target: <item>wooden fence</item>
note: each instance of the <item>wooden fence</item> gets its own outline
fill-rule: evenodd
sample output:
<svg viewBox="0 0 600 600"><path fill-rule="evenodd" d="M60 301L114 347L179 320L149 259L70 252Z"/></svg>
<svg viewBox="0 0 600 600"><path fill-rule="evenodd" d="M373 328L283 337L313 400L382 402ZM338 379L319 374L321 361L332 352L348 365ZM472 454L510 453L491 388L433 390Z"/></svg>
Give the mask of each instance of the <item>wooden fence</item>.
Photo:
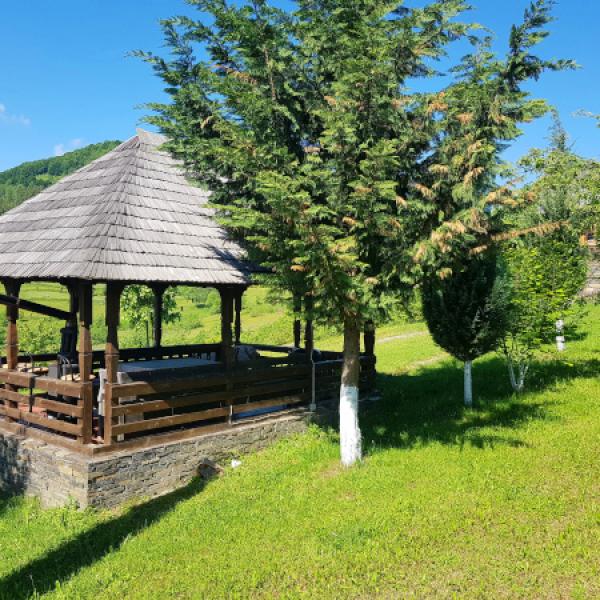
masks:
<svg viewBox="0 0 600 600"><path fill-rule="evenodd" d="M92 428L92 383L69 382L30 373L0 369L0 383L5 384L0 389L0 414L14 421L40 428L51 432L58 433L83 441Z"/></svg>
<svg viewBox="0 0 600 600"><path fill-rule="evenodd" d="M107 383L104 387L104 446L117 448L121 443L156 434L194 429L208 431L228 428L244 420L310 404L314 398L317 403L338 395L342 363L339 353L321 353L325 360L312 364L303 356L294 355L289 347L265 346L262 350L285 355L277 358L263 358L239 364L228 370L219 365L162 372L154 378L144 374L144 380L125 383ZM0 414L12 421L86 444L92 437L93 409L93 383L67 382L30 372L0 369ZM120 357L124 362L193 356L214 359L219 359L220 347L217 343L193 346L178 346L166 348L121 350ZM375 358L364 355L361 359L361 389L366 392L374 387ZM94 352L93 360L96 368L104 367L104 352ZM52 355L32 356L34 365L51 361ZM23 361L32 359L22 356Z"/></svg>
<svg viewBox="0 0 600 600"><path fill-rule="evenodd" d="M255 416L261 411L287 408L308 402L310 398L310 365L283 359L260 359L228 371L207 369L201 374L195 373L188 378L177 372L177 379L161 378L157 380L107 385L105 389L105 444L121 441L127 436L144 434L166 430L176 426L229 425L246 416Z"/></svg>

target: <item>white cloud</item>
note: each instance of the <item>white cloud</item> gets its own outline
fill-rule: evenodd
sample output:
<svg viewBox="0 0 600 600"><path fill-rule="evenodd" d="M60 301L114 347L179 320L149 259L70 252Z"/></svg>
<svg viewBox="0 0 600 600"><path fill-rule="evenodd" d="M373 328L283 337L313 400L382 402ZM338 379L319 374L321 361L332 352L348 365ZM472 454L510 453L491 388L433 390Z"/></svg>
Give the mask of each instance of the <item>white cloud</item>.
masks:
<svg viewBox="0 0 600 600"><path fill-rule="evenodd" d="M5 105L0 102L0 123L11 124L16 125L27 126L31 125L31 120L27 117L21 114L20 115L14 114L9 113Z"/></svg>
<svg viewBox="0 0 600 600"><path fill-rule="evenodd" d="M62 156L67 152L81 148L84 144L84 138L75 138L66 143L59 143L54 146L54 156Z"/></svg>

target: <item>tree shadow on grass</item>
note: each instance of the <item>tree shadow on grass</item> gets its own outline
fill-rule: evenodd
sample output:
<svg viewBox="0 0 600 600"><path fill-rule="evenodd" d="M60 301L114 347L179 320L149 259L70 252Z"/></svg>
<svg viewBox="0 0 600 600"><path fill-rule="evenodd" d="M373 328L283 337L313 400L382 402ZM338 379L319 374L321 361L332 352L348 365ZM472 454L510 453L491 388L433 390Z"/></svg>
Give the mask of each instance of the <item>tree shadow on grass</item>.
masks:
<svg viewBox="0 0 600 600"><path fill-rule="evenodd" d="M570 365L558 360L553 360L534 364L525 394L516 396L509 385L504 361L496 358L478 363L474 366L474 387L475 409L465 409L463 402L463 374L461 365L450 361L409 374L396 375L382 374L378 375L378 384L384 399L369 408L361 418L361 427L366 448L408 448L437 443L462 447L466 445L481 448L503 445L522 447L527 445L518 435L518 429L532 420L549 420L557 418L551 409L553 402L548 399L540 401L532 395L553 388L556 384L576 378L595 378L600 372L600 360L583 361Z"/></svg>
<svg viewBox="0 0 600 600"><path fill-rule="evenodd" d="M201 491L206 483L202 480L194 480L185 487L168 494L132 507L122 514L108 521L103 522L52 549L0 580L0 598L8 600L20 600L43 594L55 588L58 582L64 582L80 570L90 566L121 546L125 541L161 519L175 508L177 504L192 497Z"/></svg>

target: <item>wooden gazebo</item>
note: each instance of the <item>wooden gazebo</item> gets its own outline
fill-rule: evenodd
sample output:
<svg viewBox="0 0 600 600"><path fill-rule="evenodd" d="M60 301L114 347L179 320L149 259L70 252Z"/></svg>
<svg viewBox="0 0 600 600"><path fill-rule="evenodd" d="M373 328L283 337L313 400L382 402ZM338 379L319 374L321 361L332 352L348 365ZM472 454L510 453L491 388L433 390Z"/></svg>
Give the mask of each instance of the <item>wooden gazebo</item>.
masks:
<svg viewBox="0 0 600 600"><path fill-rule="evenodd" d="M0 415L5 426L93 452L146 443L147 436L160 434L171 439L203 430L233 427L240 419L257 417L261 412L278 409L283 411L310 403L336 389L340 363L336 353L323 353L318 367L291 348L264 346L258 350L282 353L282 357L237 361L235 347L240 344L242 295L249 285L253 266L245 261L243 251L215 221L213 210L206 205L210 194L188 183L178 162L160 149L165 138L139 129L137 135L102 157L0 217L0 278L6 290L0 301L7 306L7 355L0 371ZM216 287L221 297L221 343L164 348L161 341L162 298L167 287L177 285ZM58 364L57 353L33 356L20 352L18 338L19 310L31 310L64 320L79 342L73 365ZM155 291L155 348L120 350L118 332L121 293L127 284L148 284ZM60 311L20 299L21 284L35 281L53 281L65 285L70 295L70 311ZM91 334L93 285L106 284L106 323L108 330L105 351L93 351ZM370 385L374 371L372 339L368 338L364 366L364 383ZM299 344L299 324L295 325L295 344Z"/></svg>

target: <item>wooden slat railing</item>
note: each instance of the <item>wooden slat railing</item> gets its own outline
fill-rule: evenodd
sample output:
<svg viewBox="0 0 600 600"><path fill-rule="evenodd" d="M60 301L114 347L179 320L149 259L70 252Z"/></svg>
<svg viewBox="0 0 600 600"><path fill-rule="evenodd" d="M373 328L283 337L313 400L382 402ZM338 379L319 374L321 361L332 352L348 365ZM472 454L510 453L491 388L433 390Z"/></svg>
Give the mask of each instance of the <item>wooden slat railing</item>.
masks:
<svg viewBox="0 0 600 600"><path fill-rule="evenodd" d="M321 401L339 396L343 360L340 358L322 361L315 364L316 388L316 399ZM375 381L376 373L375 368L376 362L374 356L360 356L360 391L364 393L372 391L375 387Z"/></svg>
<svg viewBox="0 0 600 600"><path fill-rule="evenodd" d="M262 345L261 349L286 354L281 357L260 359L239 364L226 372L221 364L186 370L163 371L155 378L105 386L105 444L118 446L118 442L178 429L230 427L241 420L255 416L261 411L291 408L308 404L312 398L312 366L303 355L290 356L288 347ZM0 414L14 421L80 441L91 426L91 406L83 406L91 397L92 383L67 382L26 371L0 369ZM320 353L328 358L315 364L316 402L339 396L342 361L340 352ZM125 360L142 360L219 354L219 344L159 348L123 350L121 354ZM373 390L375 381L375 357L361 356L360 386L362 391ZM34 362L42 362L47 355L35 355ZM103 358L103 353L97 352L94 360Z"/></svg>
<svg viewBox="0 0 600 600"><path fill-rule="evenodd" d="M84 387L93 385L91 383L83 384L58 380L29 373L4 369L0 369L0 383L5 384L0 390L0 415L7 417L18 422L70 437L74 439L82 439L87 424L84 420L86 413L85 407L81 405L81 400L85 395ZM42 409L36 412L35 408Z"/></svg>
<svg viewBox="0 0 600 600"><path fill-rule="evenodd" d="M150 360L174 358L197 357L218 360L221 347L220 344L215 343L213 344L179 345L175 346L168 346L157 348L138 348L124 349L120 350L120 360L127 362L142 360ZM55 362L57 359L57 353L44 353L30 354L24 353L19 355L18 359L20 363L29 367L33 361L34 366ZM104 350L97 350L92 353L94 366L104 366ZM0 359L0 362L5 363L5 359Z"/></svg>
<svg viewBox="0 0 600 600"><path fill-rule="evenodd" d="M228 372L221 371L188 378L164 379L117 384L107 384L105 390L105 443L116 443L131 435L135 436L162 431L175 427L200 427L207 424L221 424L225 428L247 416L256 416L254 412L277 407L287 408L307 403L310 398L310 365L304 362L299 363L283 359L263 359L244 364Z"/></svg>

